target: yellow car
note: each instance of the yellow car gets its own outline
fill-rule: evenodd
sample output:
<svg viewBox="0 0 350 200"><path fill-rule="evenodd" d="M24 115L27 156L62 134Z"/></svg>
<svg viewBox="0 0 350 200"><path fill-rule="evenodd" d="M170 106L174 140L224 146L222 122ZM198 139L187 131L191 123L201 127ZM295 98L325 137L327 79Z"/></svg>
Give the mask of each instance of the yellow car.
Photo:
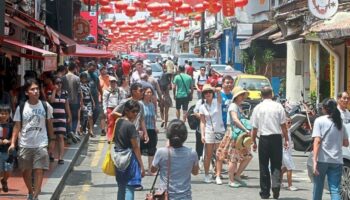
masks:
<svg viewBox="0 0 350 200"><path fill-rule="evenodd" d="M238 86L243 88L249 91L249 94L248 99L253 100L260 100L261 98L261 89L266 86L271 87L271 85L269 79L264 76L260 75L241 74L236 77L234 85L235 87Z"/></svg>

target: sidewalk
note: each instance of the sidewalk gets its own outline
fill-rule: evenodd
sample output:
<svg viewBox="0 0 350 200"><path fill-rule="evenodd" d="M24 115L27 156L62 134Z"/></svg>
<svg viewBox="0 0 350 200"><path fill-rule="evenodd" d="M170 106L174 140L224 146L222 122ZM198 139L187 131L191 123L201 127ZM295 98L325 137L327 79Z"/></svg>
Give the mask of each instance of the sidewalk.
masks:
<svg viewBox="0 0 350 200"><path fill-rule="evenodd" d="M65 161L63 165L58 165L56 159L55 162L50 162L50 169L45 172L42 187L42 191L39 197L40 200L45 200L58 199L58 196L63 187L65 179L73 168L74 164L77 159L81 149L85 144L88 140L88 136L84 135L79 143L65 146L64 161ZM5 193L1 190L0 192L1 200L26 200L28 191L26 187L19 169L15 169L12 173L8 181L9 192Z"/></svg>

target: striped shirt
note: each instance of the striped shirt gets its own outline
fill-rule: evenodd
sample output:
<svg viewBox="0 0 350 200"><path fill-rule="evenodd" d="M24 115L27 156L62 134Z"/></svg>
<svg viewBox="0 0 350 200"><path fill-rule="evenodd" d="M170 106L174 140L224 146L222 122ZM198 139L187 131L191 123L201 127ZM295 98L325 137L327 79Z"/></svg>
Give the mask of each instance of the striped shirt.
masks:
<svg viewBox="0 0 350 200"><path fill-rule="evenodd" d="M62 91L60 95L56 93L55 97L53 102L50 102L50 104L53 108L53 124L54 132L57 134L65 134L66 132L66 114L65 105L68 98L68 94L66 91ZM48 91L48 97L51 98L52 92L53 91Z"/></svg>
<svg viewBox="0 0 350 200"><path fill-rule="evenodd" d="M92 99L91 92L89 84L85 84L81 83L80 88L81 86L81 90L83 97L83 104L86 106L92 106Z"/></svg>
<svg viewBox="0 0 350 200"><path fill-rule="evenodd" d="M144 113L144 117L145 121L146 129L150 129L154 130L156 128L155 125L156 116L154 104L152 103L147 103L143 101L141 101L143 105Z"/></svg>

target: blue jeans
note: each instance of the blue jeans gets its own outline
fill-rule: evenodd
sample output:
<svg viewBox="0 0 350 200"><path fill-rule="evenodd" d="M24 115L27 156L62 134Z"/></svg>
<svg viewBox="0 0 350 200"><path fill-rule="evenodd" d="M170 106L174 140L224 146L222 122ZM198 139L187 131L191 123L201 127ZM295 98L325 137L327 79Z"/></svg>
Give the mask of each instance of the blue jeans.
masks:
<svg viewBox="0 0 350 200"><path fill-rule="evenodd" d="M327 177L329 189L331 196L331 200L341 200L340 191L340 186L342 173L342 169L343 165L341 164L328 163L318 162L317 167L319 174L318 176L314 176L313 196L313 200L321 200L324 187L324 182L326 174L328 176Z"/></svg>
<svg viewBox="0 0 350 200"><path fill-rule="evenodd" d="M132 186L130 186L122 184L118 184L118 189L117 200L134 200L134 187Z"/></svg>
<svg viewBox="0 0 350 200"><path fill-rule="evenodd" d="M76 132L78 120L78 112L80 108L80 104L69 104L71 112L71 128L70 126L66 126L68 127L67 131L69 132L71 131Z"/></svg>

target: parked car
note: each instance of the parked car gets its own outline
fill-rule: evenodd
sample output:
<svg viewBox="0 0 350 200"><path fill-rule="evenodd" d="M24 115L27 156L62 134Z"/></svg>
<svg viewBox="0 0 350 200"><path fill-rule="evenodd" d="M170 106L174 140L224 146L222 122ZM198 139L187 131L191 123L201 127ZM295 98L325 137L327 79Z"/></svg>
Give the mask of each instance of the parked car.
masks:
<svg viewBox="0 0 350 200"><path fill-rule="evenodd" d="M215 65L211 65L212 69L212 73L214 72L218 74L219 77L218 82L218 86L221 86L222 84L222 80L223 76L230 75L234 80L238 75L242 74L242 72L237 70L235 70L231 67L227 65L219 64L213 64Z"/></svg>
<svg viewBox="0 0 350 200"><path fill-rule="evenodd" d="M261 89L266 86L271 87L270 81L265 76L259 75L241 74L240 76L239 74L235 80L234 87L239 86L249 91L249 94L248 99L251 100L256 100L260 101L261 99Z"/></svg>
<svg viewBox="0 0 350 200"><path fill-rule="evenodd" d="M177 62L178 66L183 65L185 64L185 60L189 60L191 58L198 58L198 55L197 54L189 53L183 53L176 55L174 59Z"/></svg>
<svg viewBox="0 0 350 200"><path fill-rule="evenodd" d="M145 53L147 57L146 59L151 61L152 62L156 62L158 57L159 61L162 61L162 57L160 53Z"/></svg>
<svg viewBox="0 0 350 200"><path fill-rule="evenodd" d="M158 63L151 63L150 66L152 70L152 76L157 80L162 76L163 72L163 70L160 64Z"/></svg>

